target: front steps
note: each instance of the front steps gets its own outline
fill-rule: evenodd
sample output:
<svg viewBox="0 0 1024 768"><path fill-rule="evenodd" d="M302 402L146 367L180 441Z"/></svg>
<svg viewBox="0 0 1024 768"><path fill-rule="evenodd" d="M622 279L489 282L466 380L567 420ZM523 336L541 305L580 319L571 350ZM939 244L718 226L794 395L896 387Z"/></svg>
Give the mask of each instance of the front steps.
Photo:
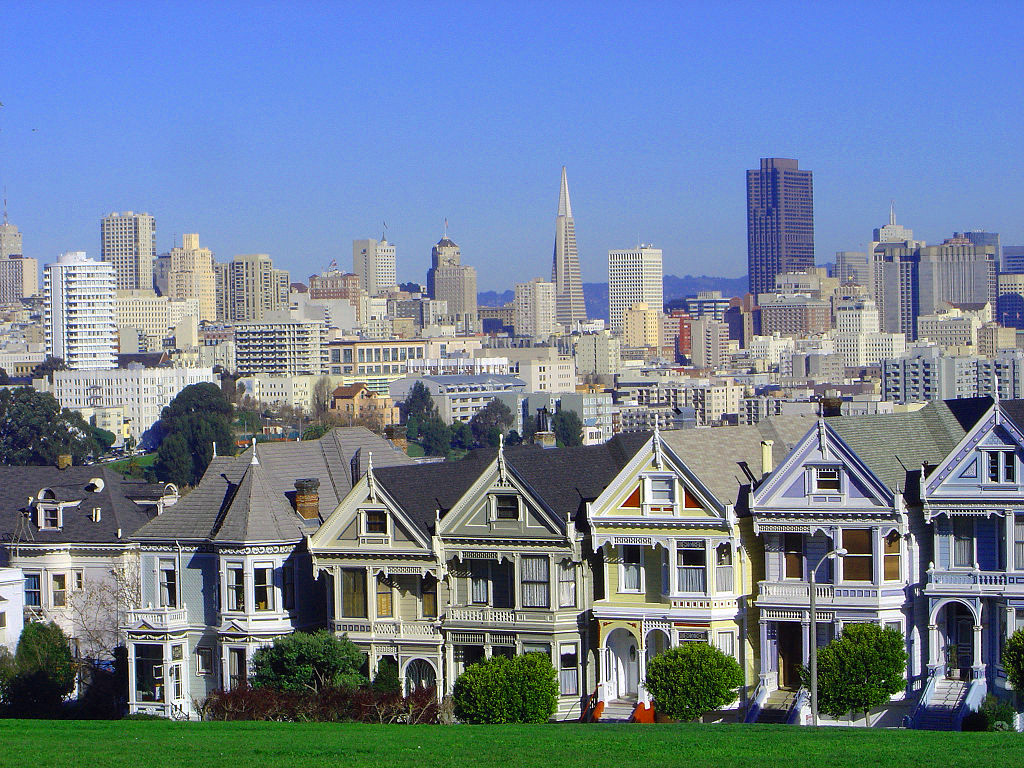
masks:
<svg viewBox="0 0 1024 768"><path fill-rule="evenodd" d="M914 725L915 729L953 731L955 727L954 721L956 713L967 692L967 683L959 680L940 679L936 681L935 687L931 697Z"/></svg>
<svg viewBox="0 0 1024 768"><path fill-rule="evenodd" d="M769 694L762 707L755 722L760 723L783 724L787 722L790 712L795 703L797 692L793 690L777 689Z"/></svg>

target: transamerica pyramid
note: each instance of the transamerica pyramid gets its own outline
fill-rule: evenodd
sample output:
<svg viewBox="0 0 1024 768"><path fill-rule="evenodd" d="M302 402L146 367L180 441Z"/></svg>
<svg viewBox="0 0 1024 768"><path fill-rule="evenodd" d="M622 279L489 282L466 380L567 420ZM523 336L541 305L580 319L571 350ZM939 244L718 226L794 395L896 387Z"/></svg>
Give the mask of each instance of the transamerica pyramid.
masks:
<svg viewBox="0 0 1024 768"><path fill-rule="evenodd" d="M555 285L556 299L556 322L570 332L577 322L585 322L587 318L584 302L574 224L568 188L565 165L562 168L553 259L552 281Z"/></svg>

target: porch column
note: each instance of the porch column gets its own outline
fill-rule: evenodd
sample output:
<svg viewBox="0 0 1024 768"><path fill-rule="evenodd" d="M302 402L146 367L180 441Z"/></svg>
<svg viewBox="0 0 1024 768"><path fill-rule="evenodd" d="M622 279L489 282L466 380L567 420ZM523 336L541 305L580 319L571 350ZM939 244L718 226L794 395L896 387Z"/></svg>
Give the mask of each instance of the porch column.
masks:
<svg viewBox="0 0 1024 768"><path fill-rule="evenodd" d="M449 693L451 693L454 683L454 660L453 645L449 642L445 642L443 649L443 653L444 659L442 667L443 683L443 689Z"/></svg>
<svg viewBox="0 0 1024 768"><path fill-rule="evenodd" d="M134 708L138 702L136 702L137 688L135 662L135 644L130 640L125 644L127 645L128 687L128 697L129 713L134 712Z"/></svg>
<svg viewBox="0 0 1024 768"><path fill-rule="evenodd" d="M760 679L762 684L766 684L771 673L771 655L769 654L768 623L766 619L760 618L759 622L760 662Z"/></svg>
<svg viewBox="0 0 1024 768"><path fill-rule="evenodd" d="M810 647L810 624L809 617L808 617L801 620L801 626L803 643L802 654L802 662L805 667L809 665Z"/></svg>
<svg viewBox="0 0 1024 768"><path fill-rule="evenodd" d="M640 638L637 659L638 702L646 705L649 701L646 689L643 683L644 677L646 670L646 629L645 622L642 620L640 624Z"/></svg>
<svg viewBox="0 0 1024 768"><path fill-rule="evenodd" d="M983 668L982 649L982 625L976 624L973 628L973 666L975 670Z"/></svg>

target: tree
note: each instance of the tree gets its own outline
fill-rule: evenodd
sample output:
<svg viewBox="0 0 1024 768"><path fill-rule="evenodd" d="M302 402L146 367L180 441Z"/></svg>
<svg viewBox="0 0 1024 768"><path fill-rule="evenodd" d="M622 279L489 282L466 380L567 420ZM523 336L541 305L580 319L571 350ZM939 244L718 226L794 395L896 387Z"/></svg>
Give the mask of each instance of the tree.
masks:
<svg viewBox="0 0 1024 768"><path fill-rule="evenodd" d="M506 445L511 446L517 446L523 444L523 439L518 432L519 431L512 429L514 430L510 430L506 437L505 441Z"/></svg>
<svg viewBox="0 0 1024 768"><path fill-rule="evenodd" d="M645 686L654 699L656 709L669 717L681 721L693 721L706 713L730 704L737 698L739 686L744 683L742 669L733 657L706 643L698 642L687 642L658 654L647 663Z"/></svg>
<svg viewBox="0 0 1024 768"><path fill-rule="evenodd" d="M894 695L904 690L906 684L905 673L907 657L902 633L892 628L883 629L876 624L845 624L842 635L819 652L817 664L819 703L820 710L837 717L853 711L864 712L866 718L869 709L886 703Z"/></svg>
<svg viewBox="0 0 1024 768"><path fill-rule="evenodd" d="M161 412L161 426L167 434L176 431L190 416L222 416L228 419L232 416L233 408L221 389L215 384L207 382L185 386Z"/></svg>
<svg viewBox="0 0 1024 768"><path fill-rule="evenodd" d="M1019 692L1024 692L1024 628L1016 630L1006 642L1002 655L1002 665L1006 669L1009 681L1015 690Z"/></svg>
<svg viewBox="0 0 1024 768"><path fill-rule="evenodd" d="M551 418L551 427L559 444L569 447L582 445L582 422L578 414L571 410L560 410Z"/></svg>
<svg viewBox="0 0 1024 768"><path fill-rule="evenodd" d="M314 424L306 428L301 435L302 441L317 440L324 436L331 428L330 425L322 424Z"/></svg>
<svg viewBox="0 0 1024 768"><path fill-rule="evenodd" d="M65 697L73 690L78 667L70 651L68 638L55 623L30 622L24 626L14 657L14 673L7 685L7 703L11 710L19 716L41 717L55 714Z"/></svg>
<svg viewBox="0 0 1024 768"><path fill-rule="evenodd" d="M91 426L91 435L98 447L100 453L105 453L109 450L116 440L116 435L109 431L95 426Z"/></svg>
<svg viewBox="0 0 1024 768"><path fill-rule="evenodd" d="M11 381L6 369L0 367L0 385L10 385Z"/></svg>
<svg viewBox="0 0 1024 768"><path fill-rule="evenodd" d="M193 480L193 458L184 437L179 434L171 434L162 441L157 451L157 458L153 465L156 476L164 482L170 482L180 487L191 485Z"/></svg>
<svg viewBox="0 0 1024 768"><path fill-rule="evenodd" d="M495 398L488 403L473 416L469 423L475 440L480 445L489 445L488 437L495 428L502 434L508 431L514 423L513 414L506 404Z"/></svg>
<svg viewBox="0 0 1024 768"><path fill-rule="evenodd" d="M406 436L408 440L417 440L419 436L420 424L418 417L410 417L406 424Z"/></svg>
<svg viewBox="0 0 1024 768"><path fill-rule="evenodd" d="M412 417L418 418L421 422L436 414L436 406L428 388L422 382L418 381L413 384L409 393L400 408L406 420Z"/></svg>
<svg viewBox="0 0 1024 768"><path fill-rule="evenodd" d="M330 379L326 376L321 376L314 384L312 395L311 408L313 418L321 422L328 414L331 398L333 390Z"/></svg>
<svg viewBox="0 0 1024 768"><path fill-rule="evenodd" d="M233 408L218 385L206 382L185 387L163 410L160 419L160 430L164 435L154 467L157 477L161 480L183 485L196 485L202 477L213 456L213 446L215 442L220 455L232 455L234 441L231 425ZM163 444L176 435L183 443L175 441L165 449ZM190 464L189 472L185 473L184 466L186 457Z"/></svg>
<svg viewBox="0 0 1024 768"><path fill-rule="evenodd" d="M67 370L67 366L63 358L49 356L32 370L31 374L32 378L48 378L52 383L53 379L53 373L56 371Z"/></svg>
<svg viewBox="0 0 1024 768"><path fill-rule="evenodd" d="M474 436L468 423L457 421L451 426L451 447L458 449L467 450L473 447L474 441Z"/></svg>
<svg viewBox="0 0 1024 768"><path fill-rule="evenodd" d="M324 688L333 687L355 688L367 683L366 678L358 672L364 663L364 656L357 646L345 637L338 638L328 630L319 630L314 633L296 632L276 638L273 645L260 648L253 655L252 687L264 687L282 691L319 691Z"/></svg>
<svg viewBox="0 0 1024 768"><path fill-rule="evenodd" d="M433 416L421 424L420 431L420 442L428 455L446 456L451 444L451 431L438 416Z"/></svg>
<svg viewBox="0 0 1024 768"><path fill-rule="evenodd" d="M456 680L453 692L454 714L461 720L468 723L543 723L548 721L557 708L558 692L557 674L548 656L539 652L513 657L495 656L467 668Z"/></svg>
<svg viewBox="0 0 1024 768"><path fill-rule="evenodd" d="M77 412L62 408L52 394L39 392L29 386L0 390L0 463L10 465L55 465L59 455L70 454L74 463L82 464L88 457L99 454L99 447L94 439L91 426Z"/></svg>
<svg viewBox="0 0 1024 768"><path fill-rule="evenodd" d="M133 557L125 557L119 565L106 574L85 579L81 588L67 591L67 605L75 636L81 649L81 655L97 659L110 660L116 658L118 649L124 645L123 619L127 611L141 606L141 576L137 554Z"/></svg>

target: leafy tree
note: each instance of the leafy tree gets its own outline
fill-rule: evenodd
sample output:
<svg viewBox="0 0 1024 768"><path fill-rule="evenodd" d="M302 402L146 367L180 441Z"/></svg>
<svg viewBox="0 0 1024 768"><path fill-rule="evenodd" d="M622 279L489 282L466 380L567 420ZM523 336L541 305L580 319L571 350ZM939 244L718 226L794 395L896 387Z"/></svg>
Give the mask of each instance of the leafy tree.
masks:
<svg viewBox="0 0 1024 768"><path fill-rule="evenodd" d="M566 446L577 446L582 445L582 422L578 414L571 410L560 410L551 418L551 427L559 444Z"/></svg>
<svg viewBox="0 0 1024 768"><path fill-rule="evenodd" d="M519 431L513 429L506 435L505 442L507 446L515 446L523 444L523 437L517 432Z"/></svg>
<svg viewBox="0 0 1024 768"><path fill-rule="evenodd" d="M455 421L451 427L451 447L464 450L468 450L474 446L474 437L469 424L459 421Z"/></svg>
<svg viewBox="0 0 1024 768"><path fill-rule="evenodd" d="M687 642L656 655L647 665L645 686L654 699L656 709L674 719L682 721L693 721L706 713L727 705L734 701L744 680L741 668L735 659L707 643Z"/></svg>
<svg viewBox="0 0 1024 768"><path fill-rule="evenodd" d="M1019 692L1024 692L1024 628L1016 630L1006 642L1002 654L1002 663L1007 672L1008 678L1014 689Z"/></svg>
<svg viewBox="0 0 1024 768"><path fill-rule="evenodd" d="M12 382L5 368L0 368L0 385L8 385Z"/></svg>
<svg viewBox="0 0 1024 768"><path fill-rule="evenodd" d="M402 689L401 681L397 664L385 658L381 660L378 664L377 670L372 682L372 688L376 691L384 693L400 693Z"/></svg>
<svg viewBox="0 0 1024 768"><path fill-rule="evenodd" d="M894 695L905 689L905 673L907 657L902 633L892 628L883 629L876 624L845 624L842 635L819 652L817 661L819 706L822 711L837 717L856 711L867 713L871 708L885 704Z"/></svg>
<svg viewBox="0 0 1024 768"><path fill-rule="evenodd" d="M557 708L558 692L557 674L548 656L541 653L529 653L511 658L496 656L471 666L456 680L453 693L454 711L459 720L469 723L543 723L549 720Z"/></svg>
<svg viewBox="0 0 1024 768"><path fill-rule="evenodd" d="M406 420L414 416L422 422L431 417L436 415L436 406L428 388L422 382L416 381L400 407Z"/></svg>
<svg viewBox="0 0 1024 768"><path fill-rule="evenodd" d="M70 651L68 636L54 623L29 622L23 629L14 657L14 673L6 685L6 696L8 707L20 716L42 717L55 714L64 699L73 690L78 667Z"/></svg>
<svg viewBox="0 0 1024 768"><path fill-rule="evenodd" d="M502 434L509 430L514 422L513 415L509 407L495 397L474 415L470 421L470 426L474 438L479 445L489 445L489 436L495 428Z"/></svg>
<svg viewBox="0 0 1024 768"><path fill-rule="evenodd" d="M198 415L207 417L220 416L231 419L233 408L221 389L215 383L203 382L185 387L161 412L161 426L166 433L176 432L189 417Z"/></svg>
<svg viewBox="0 0 1024 768"><path fill-rule="evenodd" d="M356 688L368 682L359 672L364 662L363 654L356 645L344 637L339 638L326 629L313 633L297 632L277 638L272 645L258 649L253 656L253 687L262 687L285 691L317 691L330 687Z"/></svg>
<svg viewBox="0 0 1024 768"><path fill-rule="evenodd" d="M81 464L89 457L99 453L99 447L94 438L91 426L77 412L62 408L52 394L39 392L29 386L0 390L0 463L11 465L55 465L60 454L70 454L75 463Z"/></svg>
<svg viewBox="0 0 1024 768"><path fill-rule="evenodd" d="M116 435L109 431L92 425L91 430L91 435L98 447L100 453L106 453L116 441Z"/></svg>
<svg viewBox="0 0 1024 768"><path fill-rule="evenodd" d="M162 441L157 451L157 458L153 465L156 474L163 482L170 482L182 487L193 484L193 458L184 437L179 434L171 434ZM129 464L129 470L133 469Z"/></svg>
<svg viewBox="0 0 1024 768"><path fill-rule="evenodd" d="M420 431L420 441L426 453L430 455L443 456L447 455L451 444L451 431L438 416L433 416L421 424Z"/></svg>
<svg viewBox="0 0 1024 768"><path fill-rule="evenodd" d="M418 440L420 429L420 420L416 417L410 417L406 424L406 436L408 440Z"/></svg>
<svg viewBox="0 0 1024 768"><path fill-rule="evenodd" d="M301 437L302 440L317 440L324 436L332 427L328 424L314 424L316 425L311 425L304 430Z"/></svg>
<svg viewBox="0 0 1024 768"><path fill-rule="evenodd" d="M181 483L183 455L190 459L191 465L185 485L197 485L212 458L214 442L220 455L230 455L233 451L234 438L231 428L232 406L218 386L208 382L187 386L161 411L160 430L165 436L160 446L173 436L178 436L184 441L185 451L177 441L165 450L161 461L158 449L158 461L154 466L157 477L162 481Z"/></svg>
<svg viewBox="0 0 1024 768"><path fill-rule="evenodd" d="M56 371L67 370L67 366L63 358L49 356L32 370L31 374L32 378L48 378L52 383L53 379L53 373Z"/></svg>

